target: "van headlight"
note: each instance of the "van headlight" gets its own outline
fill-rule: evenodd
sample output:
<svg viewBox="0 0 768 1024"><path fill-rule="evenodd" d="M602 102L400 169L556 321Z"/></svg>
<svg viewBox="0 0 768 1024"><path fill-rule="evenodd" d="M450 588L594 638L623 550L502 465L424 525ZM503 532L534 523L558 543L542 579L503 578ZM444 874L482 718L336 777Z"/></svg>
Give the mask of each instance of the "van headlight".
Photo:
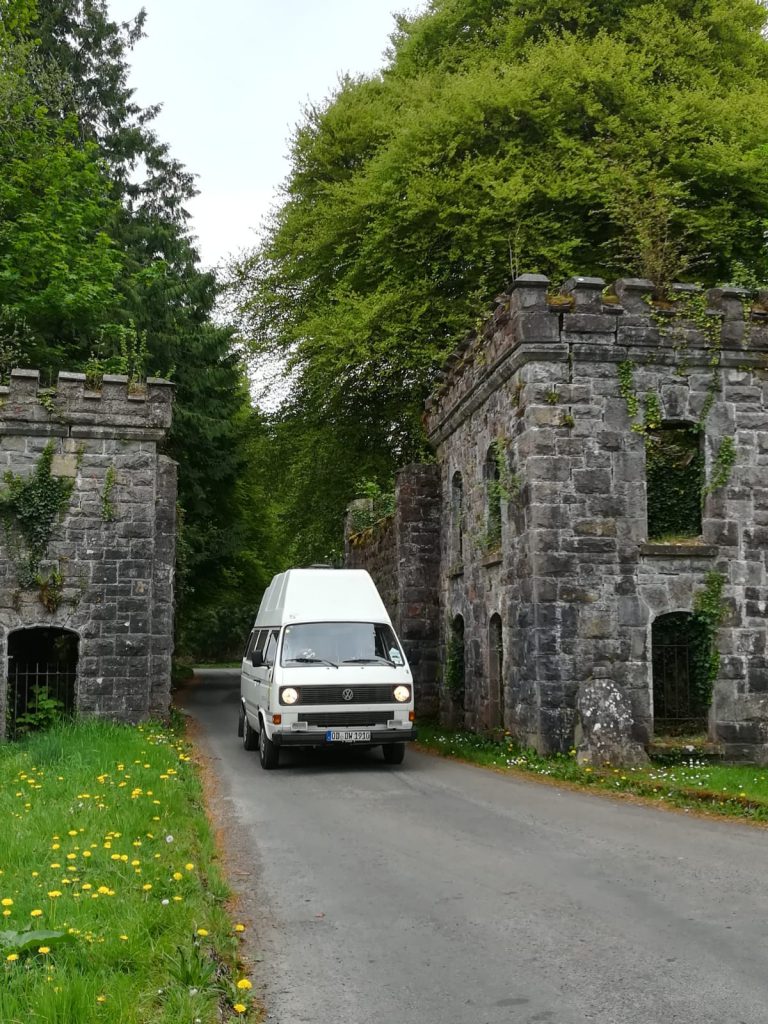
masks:
<svg viewBox="0 0 768 1024"><path fill-rule="evenodd" d="M280 696L281 703L288 705L292 705L298 702L299 698L299 693L294 687L286 687L281 691Z"/></svg>
<svg viewBox="0 0 768 1024"><path fill-rule="evenodd" d="M410 700L410 688L404 685L400 685L394 688L394 697L396 701L403 703Z"/></svg>

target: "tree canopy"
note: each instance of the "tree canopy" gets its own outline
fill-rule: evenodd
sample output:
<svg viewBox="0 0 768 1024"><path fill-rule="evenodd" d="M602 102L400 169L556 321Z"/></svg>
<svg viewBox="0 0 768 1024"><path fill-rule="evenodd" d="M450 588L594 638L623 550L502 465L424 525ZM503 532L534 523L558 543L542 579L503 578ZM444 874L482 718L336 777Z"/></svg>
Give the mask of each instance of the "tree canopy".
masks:
<svg viewBox="0 0 768 1024"><path fill-rule="evenodd" d="M197 655L227 654L237 648L279 557L270 495L263 475L247 471L262 449L267 427L251 405L245 364L231 329L215 322L218 287L214 273L202 270L184 206L195 193L194 177L173 157L152 128L158 107L140 108L128 84L129 54L143 35L144 13L122 24L109 17L107 0L0 0L0 372L18 364L39 368L49 380L60 369L167 376L178 385L174 421L167 451L178 461L181 520L178 620L181 645ZM221 612L222 594L227 593L226 615Z"/></svg>
<svg viewBox="0 0 768 1024"><path fill-rule="evenodd" d="M440 361L512 275L528 271L545 272L557 282L573 274L648 275L662 286L673 278L750 283L768 277L768 42L765 38L766 8L756 0L623 0L608 4L585 0L433 0L424 15L399 19L385 68L373 77L344 78L326 104L309 107L293 135L291 171L262 245L233 270L243 327L258 357L284 360L292 387L284 408L299 463L311 462L333 490L322 498L328 513L320 530L303 511L311 503L305 474L296 474L292 494L299 549L312 558L337 543L342 511L363 471L385 474L422 451L419 412Z"/></svg>

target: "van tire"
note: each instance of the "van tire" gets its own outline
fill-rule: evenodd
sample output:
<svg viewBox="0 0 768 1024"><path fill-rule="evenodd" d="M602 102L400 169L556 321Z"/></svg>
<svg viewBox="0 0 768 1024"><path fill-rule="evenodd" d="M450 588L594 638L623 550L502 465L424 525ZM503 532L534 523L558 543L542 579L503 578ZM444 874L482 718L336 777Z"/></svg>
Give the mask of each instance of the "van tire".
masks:
<svg viewBox="0 0 768 1024"><path fill-rule="evenodd" d="M262 727L260 735L259 752L260 763L262 768L266 770L271 770L278 767L280 753L279 749L270 739L267 735L265 729Z"/></svg>
<svg viewBox="0 0 768 1024"><path fill-rule="evenodd" d="M238 718L237 735L240 738L242 738L244 733L244 726L245 714L243 706L241 702Z"/></svg>
<svg viewBox="0 0 768 1024"><path fill-rule="evenodd" d="M393 743L383 745L382 749L384 760L387 764L398 765L403 762L405 753L405 743Z"/></svg>
<svg viewBox="0 0 768 1024"><path fill-rule="evenodd" d="M259 735L250 725L247 715L243 712L243 731L242 733L244 749L248 751L255 751L259 746Z"/></svg>

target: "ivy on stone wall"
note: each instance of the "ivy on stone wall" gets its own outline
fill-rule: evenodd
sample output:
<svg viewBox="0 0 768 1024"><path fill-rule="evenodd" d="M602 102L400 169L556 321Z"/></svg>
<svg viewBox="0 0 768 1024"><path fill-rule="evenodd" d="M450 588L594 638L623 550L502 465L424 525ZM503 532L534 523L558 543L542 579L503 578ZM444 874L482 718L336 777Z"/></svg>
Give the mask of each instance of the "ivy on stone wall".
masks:
<svg viewBox="0 0 768 1024"><path fill-rule="evenodd" d="M74 479L53 476L51 470L54 451L54 442L50 442L44 449L31 476L24 477L7 470L3 476L4 489L0 493L0 516L12 551L17 547L13 540L21 540L24 552L17 564L18 579L21 586L29 587L40 583L40 564L47 552L54 529L67 509L74 486Z"/></svg>
<svg viewBox="0 0 768 1024"><path fill-rule="evenodd" d="M648 535L649 540L698 537L701 532L701 497L704 480L704 458L698 432L688 427L653 429L645 432Z"/></svg>
<svg viewBox="0 0 768 1024"><path fill-rule="evenodd" d="M465 686L465 652L463 620L458 615L447 627L447 636L445 666L445 686L453 701L460 706L463 706Z"/></svg>

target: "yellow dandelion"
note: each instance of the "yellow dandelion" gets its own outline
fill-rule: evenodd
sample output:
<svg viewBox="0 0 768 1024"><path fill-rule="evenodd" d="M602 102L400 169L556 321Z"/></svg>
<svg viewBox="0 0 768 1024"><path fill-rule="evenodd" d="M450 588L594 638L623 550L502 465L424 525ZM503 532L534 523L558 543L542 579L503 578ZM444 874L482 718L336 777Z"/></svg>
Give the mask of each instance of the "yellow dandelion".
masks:
<svg viewBox="0 0 768 1024"><path fill-rule="evenodd" d="M49 953L51 948L46 946L42 946L38 948L38 953L45 955Z"/></svg>
<svg viewBox="0 0 768 1024"><path fill-rule="evenodd" d="M245 931L245 927L246 926L241 923L237 923L234 927L235 932L243 932Z"/></svg>
<svg viewBox="0 0 768 1024"><path fill-rule="evenodd" d="M0 903L3 907L8 907L13 906L14 901L10 898L3 898Z"/></svg>
<svg viewBox="0 0 768 1024"><path fill-rule="evenodd" d="M30 916L34 917L38 917L42 916L43 912L42 910L38 909L34 909L30 912Z"/></svg>
<svg viewBox="0 0 768 1024"><path fill-rule="evenodd" d="M236 987L241 990L250 990L252 987L252 983L248 979L244 978L236 982Z"/></svg>
<svg viewBox="0 0 768 1024"><path fill-rule="evenodd" d="M185 865L185 870L190 871L194 870L195 866L193 863L188 863L186 864Z"/></svg>
<svg viewBox="0 0 768 1024"><path fill-rule="evenodd" d="M208 936L209 933L207 929L202 928L198 928L196 934L199 936L204 937Z"/></svg>
<svg viewBox="0 0 768 1024"><path fill-rule="evenodd" d="M145 883L142 887L143 891L148 891L152 889L152 884L150 883Z"/></svg>
<svg viewBox="0 0 768 1024"><path fill-rule="evenodd" d="M247 1008L244 1004L240 1003L236 1003L232 1006L234 1011L239 1014L245 1013Z"/></svg>
<svg viewBox="0 0 768 1024"><path fill-rule="evenodd" d="M128 936L124 934L121 934L118 938L122 941L128 941Z"/></svg>
<svg viewBox="0 0 768 1024"><path fill-rule="evenodd" d="M101 994L96 997L96 1001L99 1003L105 1003L107 999L106 995L102 994Z"/></svg>
<svg viewBox="0 0 768 1024"><path fill-rule="evenodd" d="M172 876L174 880L178 881L182 879L183 878L183 874L179 872L174 872Z"/></svg>
<svg viewBox="0 0 768 1024"><path fill-rule="evenodd" d="M12 953L6 956L6 961L9 962L14 962L19 959L19 955L16 953Z"/></svg>

